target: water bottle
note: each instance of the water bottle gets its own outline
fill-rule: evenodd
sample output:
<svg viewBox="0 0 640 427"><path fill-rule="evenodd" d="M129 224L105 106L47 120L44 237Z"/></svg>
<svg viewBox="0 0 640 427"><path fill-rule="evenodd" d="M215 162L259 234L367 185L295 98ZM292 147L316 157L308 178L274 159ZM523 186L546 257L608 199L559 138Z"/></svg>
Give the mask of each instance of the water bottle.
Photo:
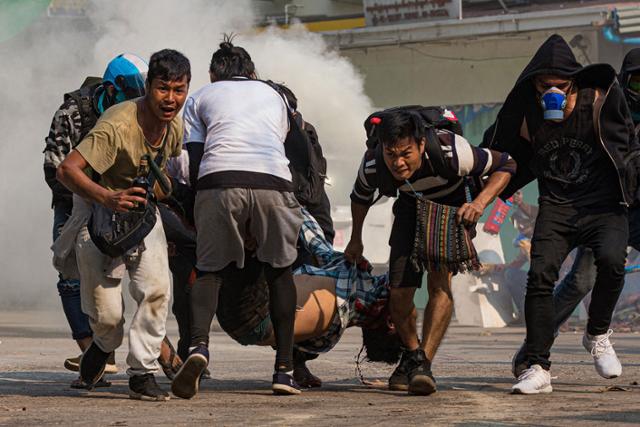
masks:
<svg viewBox="0 0 640 427"><path fill-rule="evenodd" d="M139 167L135 178L132 183L131 187L138 187L143 189L148 192L150 185L148 180L149 170L148 160L147 156L142 156L140 160ZM138 211L144 211L145 207L144 204L137 202L133 202L134 206L131 210ZM136 195L143 196L138 194Z"/></svg>
<svg viewBox="0 0 640 427"><path fill-rule="evenodd" d="M488 233L494 235L498 234L510 210L513 206L513 199L511 198L507 199L504 203L499 197L495 202L493 207L485 224L484 225L483 230Z"/></svg>

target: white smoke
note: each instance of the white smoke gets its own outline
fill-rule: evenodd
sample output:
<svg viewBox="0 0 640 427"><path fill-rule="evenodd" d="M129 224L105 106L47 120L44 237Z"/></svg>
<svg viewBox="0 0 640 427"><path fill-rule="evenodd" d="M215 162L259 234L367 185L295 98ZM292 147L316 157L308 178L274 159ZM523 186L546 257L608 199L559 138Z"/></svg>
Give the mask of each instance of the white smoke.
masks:
<svg viewBox="0 0 640 427"><path fill-rule="evenodd" d="M364 145L362 122L373 107L363 91L363 79L348 61L329 49L319 35L306 32L301 25L286 31L275 29L253 30L255 20L250 0L168 0L119 0L103 1L93 0L87 21L43 17L12 39L0 43L3 65L0 70L0 127L2 134L0 141L0 198L3 208L0 212L0 268L2 280L0 284L0 306L59 304L55 285L57 276L51 265L51 227L50 192L44 181L42 169L44 139L48 132L53 114L62 101L62 94L77 89L87 75L102 75L106 63L118 53L131 52L147 58L155 51L165 48L174 48L184 53L192 63L192 92L208 82L208 64L224 33L237 33L235 44L245 47L253 57L260 77L284 83L294 91L305 119L316 126L329 164L333 185L329 190L333 202L345 203Z"/></svg>
<svg viewBox="0 0 640 427"><path fill-rule="evenodd" d="M363 79L348 60L333 51L329 50L320 35L308 32L300 25L288 31L271 29L259 35L238 40L251 52L261 78L282 82L294 91L298 99L298 107L305 119L316 126L324 151L329 163L329 174L332 184L327 190L334 203L346 203L357 167L364 149L364 132L362 124L365 118L373 109L371 102L363 91Z"/></svg>

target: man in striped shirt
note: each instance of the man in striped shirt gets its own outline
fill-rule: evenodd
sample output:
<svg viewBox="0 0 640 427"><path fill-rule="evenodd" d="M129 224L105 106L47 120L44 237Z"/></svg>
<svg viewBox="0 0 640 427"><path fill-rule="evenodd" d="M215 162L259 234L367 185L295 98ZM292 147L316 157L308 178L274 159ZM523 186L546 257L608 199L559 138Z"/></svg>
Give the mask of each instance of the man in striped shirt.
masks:
<svg viewBox="0 0 640 427"><path fill-rule="evenodd" d="M391 317L406 349L398 366L388 381L391 390L407 390L413 394L431 394L437 389L431 371L431 362L449 324L453 308L450 272L427 271L429 300L424 315L422 342L418 340L413 300L416 289L421 286L423 272L415 272L409 259L414 245L416 221L416 201L413 195L414 191L435 202L458 207L457 220L472 227L481 216L484 210L506 186L516 170L516 162L507 154L472 146L462 137L446 130L437 130L437 140L427 140L424 124L411 112L401 109L387 110L377 117L377 146L365 153L351 196L352 222L352 235L344 254L350 262L358 262L363 255L362 227L369 208L374 202L375 193L388 196L399 196L393 207L394 221L389 243L391 247L389 270L391 291L390 298ZM425 151L426 144L439 144L443 154L444 166L451 173L437 173ZM465 202L465 176L488 177L486 183L471 202ZM453 176L447 179L440 175Z"/></svg>

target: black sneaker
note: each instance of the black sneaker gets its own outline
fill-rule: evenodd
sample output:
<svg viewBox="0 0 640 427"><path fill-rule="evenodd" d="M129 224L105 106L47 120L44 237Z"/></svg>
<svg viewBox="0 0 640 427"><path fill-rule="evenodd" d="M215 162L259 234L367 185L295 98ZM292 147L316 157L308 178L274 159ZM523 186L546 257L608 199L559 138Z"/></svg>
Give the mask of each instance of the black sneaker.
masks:
<svg viewBox="0 0 640 427"><path fill-rule="evenodd" d="M431 363L427 358L423 350L418 348L417 350L410 352L408 356L409 380L408 390L409 394L422 395L430 395L436 391L436 383L431 371Z"/></svg>
<svg viewBox="0 0 640 427"><path fill-rule="evenodd" d="M403 351L400 361L398 365L393 372L389 378L388 382L388 386L389 390L400 391L407 391L409 383L409 369L408 365L409 359L407 351Z"/></svg>
<svg viewBox="0 0 640 427"><path fill-rule="evenodd" d="M96 384L103 376L107 362L111 354L103 351L93 342L84 353L80 361L80 365L79 369L81 381L86 385L87 390L93 389Z"/></svg>
<svg viewBox="0 0 640 427"><path fill-rule="evenodd" d="M70 383L70 388L75 389L85 389L85 391L88 387L87 384L83 382L80 378L78 378ZM106 380L105 381L104 375L99 381L94 384L92 388L102 388L111 387L112 383Z"/></svg>
<svg viewBox="0 0 640 427"><path fill-rule="evenodd" d="M170 398L169 394L160 388L156 382L154 375L149 373L147 374L131 376L129 379L129 395L131 399L135 399L149 401L168 401Z"/></svg>
<svg viewBox="0 0 640 427"><path fill-rule="evenodd" d="M204 380L208 380L212 379L212 376L210 370L207 368L205 368L200 377L200 381Z"/></svg>
<svg viewBox="0 0 640 427"><path fill-rule="evenodd" d="M200 345L193 350L173 379L171 389L173 394L180 398L189 399L196 395L198 391L200 378L209 363L209 353L206 346Z"/></svg>
<svg viewBox="0 0 640 427"><path fill-rule="evenodd" d="M274 394L283 395L295 395L301 393L301 388L296 382L291 375L284 372L277 372L273 374L272 389Z"/></svg>

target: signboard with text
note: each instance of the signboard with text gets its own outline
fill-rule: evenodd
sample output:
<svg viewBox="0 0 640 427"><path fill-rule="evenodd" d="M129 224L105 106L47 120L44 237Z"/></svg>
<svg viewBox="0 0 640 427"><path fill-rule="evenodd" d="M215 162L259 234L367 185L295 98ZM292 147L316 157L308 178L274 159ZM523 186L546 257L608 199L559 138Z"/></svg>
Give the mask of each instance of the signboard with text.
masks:
<svg viewBox="0 0 640 427"><path fill-rule="evenodd" d="M364 0L363 4L366 23L367 26L376 26L394 24L399 24L411 22L450 19L457 19L461 17L461 0Z"/></svg>

